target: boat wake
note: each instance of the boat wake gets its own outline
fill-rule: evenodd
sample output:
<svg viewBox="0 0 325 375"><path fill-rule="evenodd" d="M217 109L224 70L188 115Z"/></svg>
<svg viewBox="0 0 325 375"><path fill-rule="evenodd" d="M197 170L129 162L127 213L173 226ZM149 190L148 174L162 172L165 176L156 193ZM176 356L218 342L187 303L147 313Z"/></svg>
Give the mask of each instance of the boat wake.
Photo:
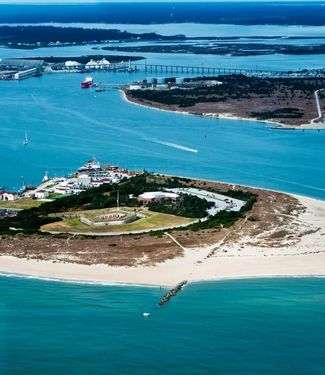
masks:
<svg viewBox="0 0 325 375"><path fill-rule="evenodd" d="M169 147L193 153L198 153L197 149L190 148L183 145L157 139L147 137L140 133L134 130L122 128L117 126L115 126L106 122L95 119L78 111L68 108L60 108L47 103L42 102L37 99L33 94L32 97L34 102L39 106L49 111L53 111L53 113L57 111L61 112L87 122L96 126L100 126L105 128L109 128L129 135L135 136L145 141L163 145Z"/></svg>
<svg viewBox="0 0 325 375"><path fill-rule="evenodd" d="M198 151L197 149L193 149L182 145L169 142L162 141L154 139L151 139L152 142L155 143L167 146L173 148L185 151L194 153L198 153Z"/></svg>

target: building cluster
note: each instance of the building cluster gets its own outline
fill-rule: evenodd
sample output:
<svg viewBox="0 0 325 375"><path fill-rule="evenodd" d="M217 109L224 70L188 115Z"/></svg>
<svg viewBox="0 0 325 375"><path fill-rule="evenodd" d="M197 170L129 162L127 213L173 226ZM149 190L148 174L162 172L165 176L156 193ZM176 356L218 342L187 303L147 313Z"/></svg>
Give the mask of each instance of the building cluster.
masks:
<svg viewBox="0 0 325 375"><path fill-rule="evenodd" d="M223 84L222 82L212 79L196 80L188 78L186 79L184 78L173 77L169 78L148 78L144 80L134 82L126 87L130 91L142 90L140 91L149 90L158 90L162 91L179 89L184 90L190 90L194 88L205 87L211 87Z"/></svg>
<svg viewBox="0 0 325 375"><path fill-rule="evenodd" d="M10 59L4 58L0 60L0 80L19 80L41 75L45 65L45 61L37 59Z"/></svg>
<svg viewBox="0 0 325 375"><path fill-rule="evenodd" d="M50 63L40 59L31 59L9 58L0 58L0 80L19 80L42 75L42 73L61 72L80 72L99 71L103 70L110 71L126 71L133 72L135 69L131 67L131 61L128 64L123 61L116 63L112 63L105 58L98 60L90 59L87 63L71 60L66 60L68 61Z"/></svg>
<svg viewBox="0 0 325 375"><path fill-rule="evenodd" d="M88 70L102 69L106 69L112 64L105 58L103 58L99 60L90 59L87 63L83 64L77 61L72 60L68 60L63 63L59 63L55 64L52 66L53 70L61 69L72 70L85 70L90 71Z"/></svg>
<svg viewBox="0 0 325 375"><path fill-rule="evenodd" d="M63 42L61 41L39 42L41 41L35 42L22 42L14 43L10 42L9 41L8 46L14 47L19 46L17 47L33 48L38 47L36 48L44 47L42 48L51 47L62 47L80 45L97 44L108 43L112 44L113 43L118 43L122 41L112 40L107 40L109 39L105 40L101 40L83 41L78 42L72 41Z"/></svg>
<svg viewBox="0 0 325 375"><path fill-rule="evenodd" d="M49 178L47 171L41 183L37 188L24 191L24 196L36 199L49 199L64 196L78 194L88 189L94 188L106 184L118 183L124 179L127 179L135 176L136 172L131 172L125 169L122 169L117 166L108 165L103 167L95 160L91 160L81 167L79 168L77 172L67 177L61 177Z"/></svg>
<svg viewBox="0 0 325 375"><path fill-rule="evenodd" d="M127 63L123 61L117 62L111 62L105 58L99 60L91 59L87 62L82 61L82 62L74 60L69 60L61 62L53 63L49 63L46 67L44 71L47 73L56 72L69 72L78 73L83 72L83 73L95 71L106 71L133 72L136 70L131 65L130 61Z"/></svg>

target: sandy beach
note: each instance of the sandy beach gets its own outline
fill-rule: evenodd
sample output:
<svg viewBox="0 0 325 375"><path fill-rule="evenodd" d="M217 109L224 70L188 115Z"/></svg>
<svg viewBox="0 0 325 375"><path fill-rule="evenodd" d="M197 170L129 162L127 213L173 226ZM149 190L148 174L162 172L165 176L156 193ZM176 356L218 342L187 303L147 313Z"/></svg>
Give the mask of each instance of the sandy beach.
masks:
<svg viewBox="0 0 325 375"><path fill-rule="evenodd" d="M306 209L295 218L302 230L301 234L298 233L299 241L289 242L282 246L270 247L260 246L258 236L253 238L241 237L237 242L229 242L225 239L215 244L184 249L183 256L179 256L151 266L122 267L99 264L91 266L65 262L36 260L32 259L28 260L9 256L0 256L0 274L21 275L62 280L111 284L117 283L134 285L173 286L182 280L187 280L191 282L236 278L270 277L285 276L325 276L325 201L299 196L295 196Z"/></svg>

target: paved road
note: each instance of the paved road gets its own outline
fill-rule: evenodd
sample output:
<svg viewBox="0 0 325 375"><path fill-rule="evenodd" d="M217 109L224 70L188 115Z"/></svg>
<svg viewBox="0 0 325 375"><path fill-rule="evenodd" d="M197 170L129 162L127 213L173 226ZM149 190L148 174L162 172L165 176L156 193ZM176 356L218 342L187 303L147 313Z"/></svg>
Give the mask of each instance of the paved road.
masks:
<svg viewBox="0 0 325 375"><path fill-rule="evenodd" d="M214 206L211 209L207 210L210 215L214 215L219 212L223 210L239 211L245 203L244 201L236 199L220 194L211 192L204 190L193 188L175 188L166 190L179 194L183 193L184 194L194 195L202 199L205 199L210 202L214 202Z"/></svg>
<svg viewBox="0 0 325 375"><path fill-rule="evenodd" d="M319 99L319 92L324 91L325 89L319 89L321 90L316 90L314 93L315 96L317 109L318 117L311 120L312 123L317 122L315 121L321 120L323 116L322 115L321 107Z"/></svg>

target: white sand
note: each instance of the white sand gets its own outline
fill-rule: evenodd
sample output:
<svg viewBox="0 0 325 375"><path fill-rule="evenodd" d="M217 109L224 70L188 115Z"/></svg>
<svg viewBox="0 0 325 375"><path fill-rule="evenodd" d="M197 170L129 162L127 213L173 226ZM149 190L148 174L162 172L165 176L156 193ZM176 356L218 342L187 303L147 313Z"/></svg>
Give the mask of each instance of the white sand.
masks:
<svg viewBox="0 0 325 375"><path fill-rule="evenodd" d="M184 256L163 262L155 266L123 267L112 267L104 265L97 265L91 266L45 261L28 260L5 256L0 257L0 273L75 281L105 283L109 284L116 283L146 285L173 286L182 280L194 281L207 280L214 280L226 278L270 277L279 276L325 276L325 201L317 200L299 196L295 196L308 209L297 218L303 228L314 229L313 233L302 236L298 243L289 244L280 248L262 248L251 245L245 245L245 241L234 244L221 243L193 249L186 249ZM208 253L217 248L213 256L207 258Z"/></svg>

